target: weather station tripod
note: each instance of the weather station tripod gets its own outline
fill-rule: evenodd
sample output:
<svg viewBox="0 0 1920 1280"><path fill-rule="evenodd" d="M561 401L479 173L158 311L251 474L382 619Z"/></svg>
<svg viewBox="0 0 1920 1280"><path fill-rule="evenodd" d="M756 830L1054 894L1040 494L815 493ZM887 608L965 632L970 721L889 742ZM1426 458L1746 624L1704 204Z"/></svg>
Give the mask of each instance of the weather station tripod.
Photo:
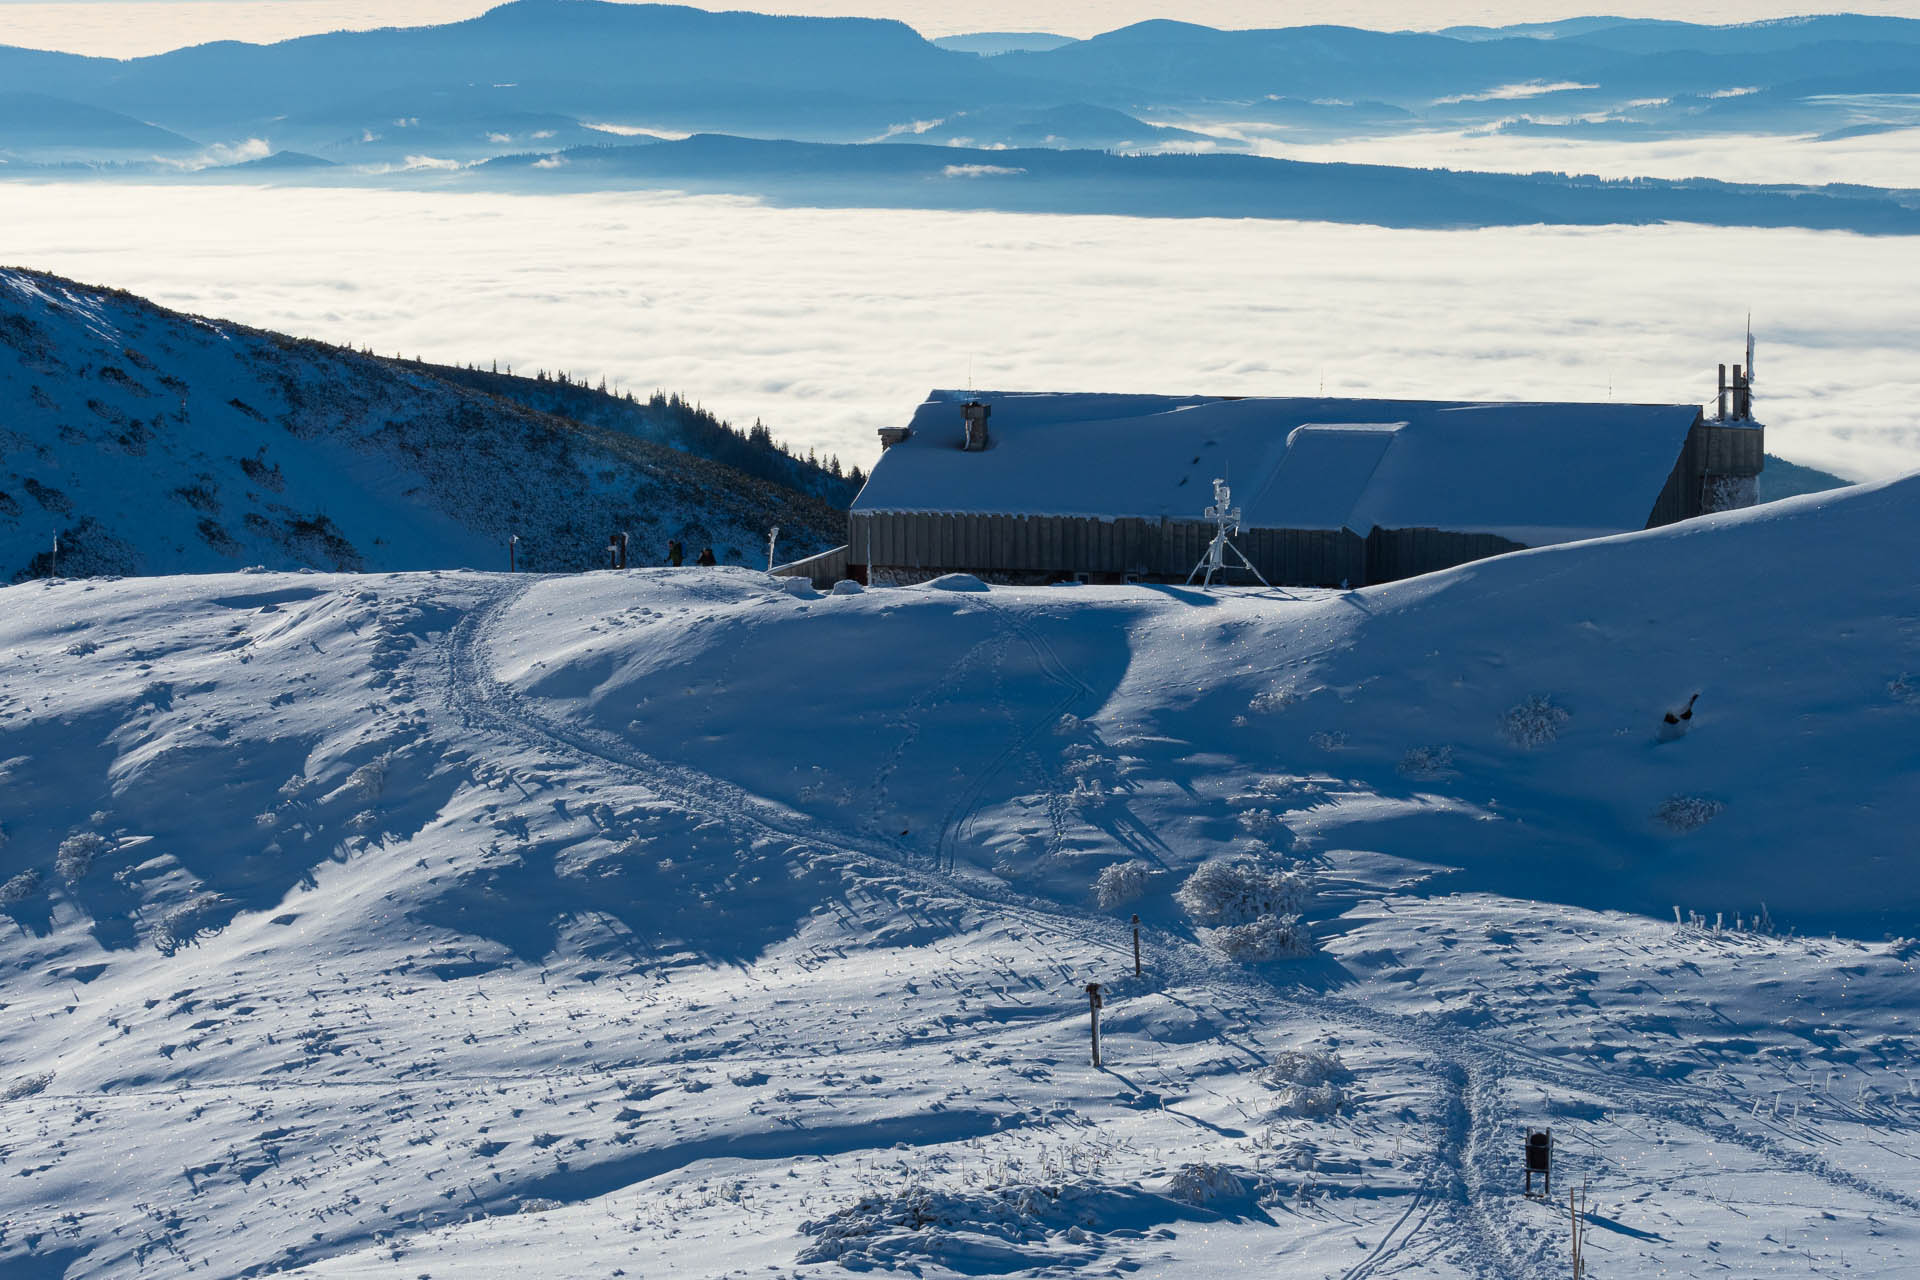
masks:
<svg viewBox="0 0 1920 1280"><path fill-rule="evenodd" d="M1232 506L1231 490L1225 480L1217 478L1213 482L1215 503L1204 511L1204 517L1215 524L1215 532L1204 557L1194 568L1186 581L1188 586L1204 571L1203 588L1210 588L1216 574L1223 575L1230 570L1225 558L1228 552L1265 587L1271 590L1271 586L1230 538L1240 532L1242 513L1240 509Z"/></svg>

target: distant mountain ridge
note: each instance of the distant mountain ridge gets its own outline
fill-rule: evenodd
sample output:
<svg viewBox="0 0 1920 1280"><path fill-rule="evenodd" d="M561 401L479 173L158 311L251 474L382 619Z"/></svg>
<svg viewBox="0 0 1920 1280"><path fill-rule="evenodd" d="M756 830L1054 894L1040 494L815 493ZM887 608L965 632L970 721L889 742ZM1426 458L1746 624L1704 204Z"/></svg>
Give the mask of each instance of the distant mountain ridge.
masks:
<svg viewBox="0 0 1920 1280"><path fill-rule="evenodd" d="M845 525L830 502L641 437L638 432L582 423L438 376L434 369L167 310L137 297L16 268L0 271L0 510L0 582L47 576L221 571L252 565L350 570L506 566L508 538L519 538L515 563L526 570L565 571L603 567L609 534L627 532L633 564L661 563L670 537L734 563L757 563L771 523L782 526L782 545L801 555L835 544Z"/></svg>
<svg viewBox="0 0 1920 1280"><path fill-rule="evenodd" d="M1046 148L987 149L894 142L870 145L825 144L697 135L639 146L603 146L495 159L474 170L474 179L517 190L612 190L655 186L754 195L793 205L1123 214L1132 216L1277 218L1425 228L1694 222L1708 225L1839 229L1871 234L1920 235L1920 199L1909 193L1856 188L1775 188L1700 180L1611 180L1555 174L1515 175L1308 162L1219 154L1134 155Z"/></svg>
<svg viewBox="0 0 1920 1280"><path fill-rule="evenodd" d="M1551 90L1555 117L1632 121L1660 131L1735 129L1818 134L1853 125L1846 97L1866 92L1920 94L1920 20L1843 15L1726 27L1596 17L1506 28L1391 33L1325 25L1235 32L1161 19L1070 42L1017 34L932 42L894 20L795 17L583 0L516 0L472 19L440 26L339 32L262 45L221 42L125 61L0 47L0 85L105 110L210 144L251 137L339 162L381 163L429 148L437 158L486 159L552 136L555 146L578 145L596 124L851 142L962 113L1012 122L1079 103L1177 129L1191 122L1261 119L1279 102L1320 103L1310 136L1347 136L1383 127L1382 106L1405 114L1407 125L1495 124L1514 115L1513 98ZM1017 145L1015 133L971 137L980 145ZM1743 105L1714 96L1759 90Z"/></svg>

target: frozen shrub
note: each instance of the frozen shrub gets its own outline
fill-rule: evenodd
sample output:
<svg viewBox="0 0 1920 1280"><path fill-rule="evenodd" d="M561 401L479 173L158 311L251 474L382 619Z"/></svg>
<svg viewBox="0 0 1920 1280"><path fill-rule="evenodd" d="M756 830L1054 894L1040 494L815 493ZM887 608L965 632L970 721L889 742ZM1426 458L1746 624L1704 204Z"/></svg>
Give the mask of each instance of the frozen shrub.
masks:
<svg viewBox="0 0 1920 1280"><path fill-rule="evenodd" d="M1250 835L1258 837L1265 837L1288 831L1285 824L1278 814L1266 809L1249 809L1237 814L1237 824Z"/></svg>
<svg viewBox="0 0 1920 1280"><path fill-rule="evenodd" d="M1196 922L1204 926L1223 926L1249 923L1265 915L1296 915L1303 909L1311 889L1310 878L1296 873L1271 870L1247 858L1206 862L1193 873L1174 897Z"/></svg>
<svg viewBox="0 0 1920 1280"><path fill-rule="evenodd" d="M51 1084L53 1077L51 1071L17 1078L8 1085L4 1090L0 1090L0 1101L13 1101L37 1095L42 1092Z"/></svg>
<svg viewBox="0 0 1920 1280"><path fill-rule="evenodd" d="M214 928L214 918L228 900L216 893L201 893L162 913L153 933L154 944L162 954L172 956L183 946L190 944Z"/></svg>
<svg viewBox="0 0 1920 1280"><path fill-rule="evenodd" d="M1285 710L1295 701L1291 690L1269 690L1256 695L1249 701L1248 710L1258 714L1274 714Z"/></svg>
<svg viewBox="0 0 1920 1280"><path fill-rule="evenodd" d="M563 1202L556 1199L540 1197L528 1197L520 1201L517 1208L517 1212L523 1214L547 1212L562 1207Z"/></svg>
<svg viewBox="0 0 1920 1280"><path fill-rule="evenodd" d="M1248 962L1258 962L1308 953L1312 948L1298 918L1311 892L1311 878L1296 873L1271 870L1249 859L1238 859L1203 863L1175 895L1176 899L1197 923L1210 928L1209 941L1231 958Z"/></svg>
<svg viewBox="0 0 1920 1280"><path fill-rule="evenodd" d="M1710 798L1674 795L1661 802L1654 811L1654 819L1672 831L1683 833L1694 831L1710 822L1724 810L1724 804Z"/></svg>
<svg viewBox="0 0 1920 1280"><path fill-rule="evenodd" d="M1221 1199L1238 1199L1247 1196L1246 1184L1227 1166L1208 1163L1189 1163L1182 1166L1171 1178L1167 1192L1169 1197L1197 1206L1203 1206Z"/></svg>
<svg viewBox="0 0 1920 1280"><path fill-rule="evenodd" d="M41 874L36 870L30 869L12 877L0 885L0 907L16 905L27 900L39 892L41 885Z"/></svg>
<svg viewBox="0 0 1920 1280"><path fill-rule="evenodd" d="M1147 891L1153 875L1153 867L1142 861L1134 860L1108 866L1099 873L1094 886L1095 901L1102 910L1112 910L1138 899Z"/></svg>
<svg viewBox="0 0 1920 1280"><path fill-rule="evenodd" d="M1318 749L1328 753L1345 749L1349 739L1344 731L1318 731L1309 737L1310 743Z"/></svg>
<svg viewBox="0 0 1920 1280"><path fill-rule="evenodd" d="M110 846L104 838L94 832L79 832L70 836L59 846L55 863L56 871L64 881L76 882L86 877L97 857L107 851Z"/></svg>
<svg viewBox="0 0 1920 1280"><path fill-rule="evenodd" d="M1900 702L1911 702L1920 701L1920 679L1909 673L1903 673L1888 683L1889 696Z"/></svg>
<svg viewBox="0 0 1920 1280"><path fill-rule="evenodd" d="M1344 1086L1352 1082L1355 1075L1332 1052L1321 1049L1287 1050L1276 1055L1272 1063L1259 1077L1261 1083L1280 1092L1274 1109L1277 1114L1314 1118L1330 1116L1345 1108L1350 1100Z"/></svg>
<svg viewBox="0 0 1920 1280"><path fill-rule="evenodd" d="M1515 745L1525 749L1535 749L1556 741L1564 724L1570 719L1570 713L1552 702L1546 695L1535 694L1507 711L1502 720L1505 736Z"/></svg>
<svg viewBox="0 0 1920 1280"><path fill-rule="evenodd" d="M1209 940L1231 959L1252 963L1308 954L1313 950L1297 915L1270 915L1261 916L1247 923L1220 927L1211 932Z"/></svg>
<svg viewBox="0 0 1920 1280"><path fill-rule="evenodd" d="M1411 749L1403 757L1398 767L1402 774L1414 779L1431 779L1447 775L1452 769L1452 748L1448 746L1431 746Z"/></svg>

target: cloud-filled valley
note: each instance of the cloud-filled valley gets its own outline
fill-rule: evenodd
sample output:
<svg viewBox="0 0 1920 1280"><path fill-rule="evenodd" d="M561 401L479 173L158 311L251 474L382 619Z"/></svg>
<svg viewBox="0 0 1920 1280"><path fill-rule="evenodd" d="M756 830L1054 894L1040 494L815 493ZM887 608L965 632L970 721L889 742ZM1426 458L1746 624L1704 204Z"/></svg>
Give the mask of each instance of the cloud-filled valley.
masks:
<svg viewBox="0 0 1920 1280"><path fill-rule="evenodd" d="M1272 394L1328 394L1706 402L1715 362L1737 360L1748 308L1759 336L1759 402L1772 453L1857 477L1894 475L1920 466L1920 378L1911 354L1920 341L1920 263L1901 240L1828 233L1664 227L1431 232L1284 222L768 208L746 200L652 194L531 196L286 188L8 184L0 190L10 260L79 279L124 287L173 307L410 357L557 369L639 390L680 390L737 424L760 418L792 443L866 464L877 450L874 429L900 423L931 386Z"/></svg>

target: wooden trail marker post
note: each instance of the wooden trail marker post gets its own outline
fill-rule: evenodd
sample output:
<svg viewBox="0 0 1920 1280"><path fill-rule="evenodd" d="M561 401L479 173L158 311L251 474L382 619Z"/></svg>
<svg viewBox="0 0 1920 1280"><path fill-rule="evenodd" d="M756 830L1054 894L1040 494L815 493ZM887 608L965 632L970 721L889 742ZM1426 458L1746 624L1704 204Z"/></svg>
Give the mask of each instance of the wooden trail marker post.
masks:
<svg viewBox="0 0 1920 1280"><path fill-rule="evenodd" d="M1131 920L1132 925L1134 970L1136 977L1142 976L1142 969L1140 943L1140 920L1137 913L1132 915Z"/></svg>
<svg viewBox="0 0 1920 1280"><path fill-rule="evenodd" d="M1100 1040L1100 1011L1103 1006L1100 983L1088 983L1085 988L1089 999L1090 1013L1091 1053L1092 1065L1096 1068L1102 1066Z"/></svg>
<svg viewBox="0 0 1920 1280"><path fill-rule="evenodd" d="M509 559L509 573L517 572L516 557L516 550L519 539L518 535L511 535L508 541Z"/></svg>

